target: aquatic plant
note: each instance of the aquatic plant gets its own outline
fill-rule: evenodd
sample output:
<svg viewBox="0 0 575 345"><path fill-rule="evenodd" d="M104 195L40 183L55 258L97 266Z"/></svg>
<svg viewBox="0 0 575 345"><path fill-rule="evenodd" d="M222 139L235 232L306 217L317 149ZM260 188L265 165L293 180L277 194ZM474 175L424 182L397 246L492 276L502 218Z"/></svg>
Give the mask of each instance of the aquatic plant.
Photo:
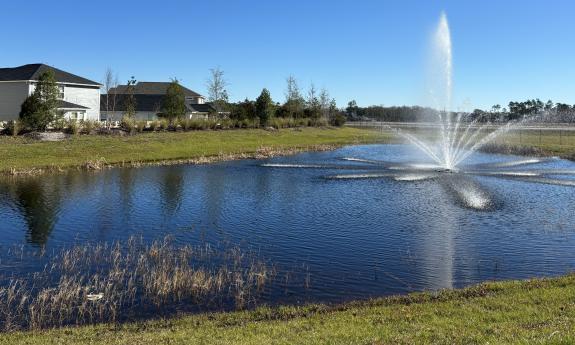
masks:
<svg viewBox="0 0 575 345"><path fill-rule="evenodd" d="M210 245L198 246L176 245L170 236L147 244L142 238L132 237L122 242L77 245L60 251L48 259L43 269L23 276L0 277L0 322L2 332L24 329L40 329L59 326L122 321L137 315L157 316L179 311L224 306L240 309L250 305L275 273L274 268L250 254L233 247L223 251L213 249ZM22 259L27 255L47 255L41 252L26 253L23 248L10 251L13 257Z"/></svg>

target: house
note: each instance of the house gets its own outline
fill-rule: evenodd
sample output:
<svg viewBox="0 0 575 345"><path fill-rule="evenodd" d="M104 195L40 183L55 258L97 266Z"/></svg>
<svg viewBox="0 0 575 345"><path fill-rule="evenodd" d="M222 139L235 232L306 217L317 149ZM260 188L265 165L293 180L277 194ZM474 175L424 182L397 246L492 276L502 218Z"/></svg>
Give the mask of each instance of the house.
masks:
<svg viewBox="0 0 575 345"><path fill-rule="evenodd" d="M49 70L53 70L59 90L59 109L67 119L88 120L99 120L100 110L100 84L82 77L55 68L44 64L29 64L11 68L0 68L0 122L18 119L22 103L30 95L34 92L39 76Z"/></svg>
<svg viewBox="0 0 575 345"><path fill-rule="evenodd" d="M101 95L101 105L102 113L101 120L120 121L126 109L126 101L130 92L134 95L136 111L135 118L139 120L156 120L162 111L162 105L170 82L139 82L132 86L131 92L128 85L120 85L109 90L108 94ZM215 109L209 104L205 102L205 98L201 95L187 88L182 86L185 95L186 117L192 119L198 118L203 119L207 118L210 114L215 112Z"/></svg>

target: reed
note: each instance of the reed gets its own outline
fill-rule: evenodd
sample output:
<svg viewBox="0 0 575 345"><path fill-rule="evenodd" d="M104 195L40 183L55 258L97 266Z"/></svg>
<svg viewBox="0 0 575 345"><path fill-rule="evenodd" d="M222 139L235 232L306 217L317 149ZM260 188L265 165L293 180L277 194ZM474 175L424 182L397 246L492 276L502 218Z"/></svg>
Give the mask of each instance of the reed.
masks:
<svg viewBox="0 0 575 345"><path fill-rule="evenodd" d="M102 322L113 323L132 319L135 315L155 317L168 313L209 308L233 308L240 309L250 305L275 274L275 270L252 255L233 248L222 251L212 249L209 245L200 246L178 245L169 237L149 243L140 238L131 237L127 241L99 244L78 245L58 252L47 258L44 269L18 277L0 277L0 326L3 332L31 329L41 329L71 325L93 324ZM27 253L22 250L12 250L7 253L21 260L27 255L39 255L43 253Z"/></svg>

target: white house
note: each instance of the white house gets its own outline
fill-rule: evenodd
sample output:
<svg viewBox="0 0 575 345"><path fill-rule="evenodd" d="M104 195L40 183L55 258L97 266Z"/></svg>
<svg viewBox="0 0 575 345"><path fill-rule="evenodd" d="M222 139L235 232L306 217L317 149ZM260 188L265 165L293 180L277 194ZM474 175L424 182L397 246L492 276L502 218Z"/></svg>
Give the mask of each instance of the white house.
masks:
<svg viewBox="0 0 575 345"><path fill-rule="evenodd" d="M128 90L128 85L120 85L109 90L108 94L101 95L101 103L100 107L102 110L101 120L107 120L120 121L126 109L126 101L130 93L134 96L136 108L135 118L139 120L156 120L162 111L162 105L170 82L139 82L132 86L132 90ZM207 118L209 114L214 113L215 109L209 104L205 102L205 98L201 95L187 88L182 86L185 95L186 115L187 118Z"/></svg>
<svg viewBox="0 0 575 345"><path fill-rule="evenodd" d="M60 91L59 96L60 101L59 110L63 112L65 118L83 120L99 120L100 116L100 84L73 74L66 72L44 64L30 64L12 68L0 68L0 122L18 119L21 106L25 99L34 92L37 81L40 75L49 70L53 71Z"/></svg>

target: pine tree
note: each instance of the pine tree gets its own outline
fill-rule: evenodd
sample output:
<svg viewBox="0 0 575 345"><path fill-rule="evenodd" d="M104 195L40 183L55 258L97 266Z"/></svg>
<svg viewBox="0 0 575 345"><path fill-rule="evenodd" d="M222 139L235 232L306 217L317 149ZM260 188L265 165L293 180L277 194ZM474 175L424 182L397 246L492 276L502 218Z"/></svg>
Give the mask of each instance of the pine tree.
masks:
<svg viewBox="0 0 575 345"><path fill-rule="evenodd" d="M26 127L33 130L39 130L44 131L53 122L59 119L61 115L58 111L58 100L59 91L53 70L48 70L40 75L34 91L24 102L21 107L20 118Z"/></svg>
<svg viewBox="0 0 575 345"><path fill-rule="evenodd" d="M273 112L272 108L273 104L269 91L265 87L261 93L256 100L256 106L255 104L257 118L258 116L260 120L260 123L265 125L271 117Z"/></svg>
<svg viewBox="0 0 575 345"><path fill-rule="evenodd" d="M178 80L174 79L170 84L167 89L165 97L163 103L163 116L165 117L172 123L174 119L184 116L186 111L185 104L185 96L183 88L179 84Z"/></svg>

